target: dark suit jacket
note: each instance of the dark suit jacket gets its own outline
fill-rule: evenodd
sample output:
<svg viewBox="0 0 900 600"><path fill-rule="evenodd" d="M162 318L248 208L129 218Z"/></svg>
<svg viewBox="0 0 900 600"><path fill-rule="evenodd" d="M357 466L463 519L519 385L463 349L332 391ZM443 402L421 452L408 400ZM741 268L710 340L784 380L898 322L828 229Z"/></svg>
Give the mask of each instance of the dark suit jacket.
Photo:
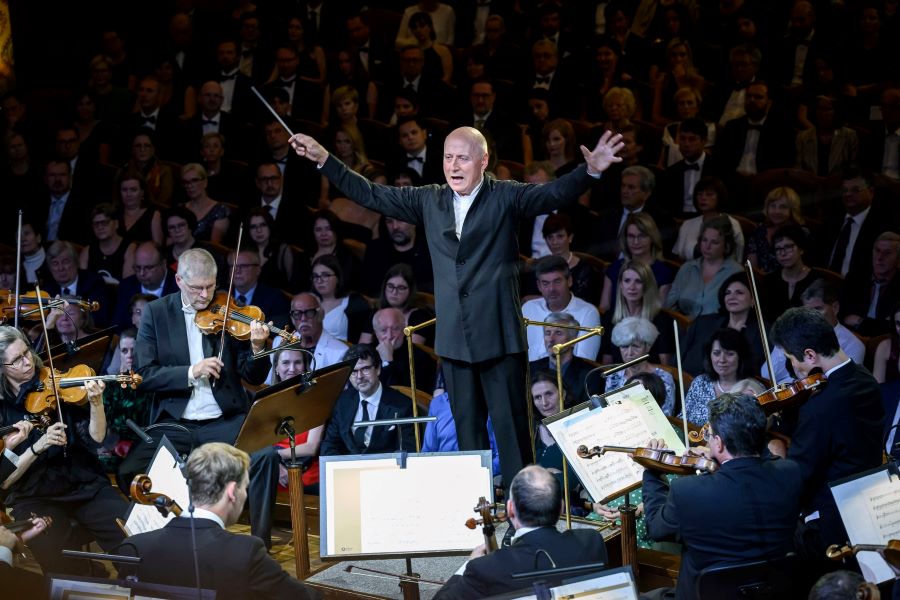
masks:
<svg viewBox="0 0 900 600"><path fill-rule="evenodd" d="M40 600L48 597L45 589L46 583L43 577L36 573L20 568L13 567L4 562L0 562L0 587L3 591L4 598L11 600L29 600L33 599Z"/></svg>
<svg viewBox="0 0 900 600"><path fill-rule="evenodd" d="M110 301L111 296L103 278L94 272L78 269L77 296L84 300L95 301L100 303L99 309L92 313L92 319L97 327L104 327L110 324L112 313L112 307ZM40 276L43 283L43 290L50 294L51 299L62 292L60 286L51 276Z"/></svg>
<svg viewBox="0 0 900 600"><path fill-rule="evenodd" d="M290 302L281 291L271 287L263 283L257 283L251 301L252 305L256 306L262 310L265 316L266 322L273 321L277 325L282 324L287 322L290 309ZM237 290L233 291L235 299L238 294Z"/></svg>
<svg viewBox="0 0 900 600"><path fill-rule="evenodd" d="M530 585L510 578L513 573L528 572L538 569L550 568L551 564L543 554L535 555L540 550L545 550L557 567L567 567L595 563L604 563L608 561L606 549L602 536L598 532L587 529L575 529L561 533L553 527L541 527L522 536L511 546L502 548L496 552L469 561L463 575L453 575L434 597L434 600L473 600L526 588Z"/></svg>
<svg viewBox="0 0 900 600"><path fill-rule="evenodd" d="M373 428L369 446L362 448L357 446L351 429L359 404L359 394L356 389L350 387L339 396L335 405L320 446L321 456L390 453L398 451L396 426ZM402 418L412 417L411 401L406 396L386 386L382 386L382 393L375 419ZM403 426L401 430L403 449L407 451L415 451L414 435L411 426Z"/></svg>
<svg viewBox="0 0 900 600"><path fill-rule="evenodd" d="M200 111L195 116L180 125L180 142L179 153L180 159L183 163L194 162L202 162L200 152L203 133L203 126L202 122L204 118ZM228 157L233 159L243 157L247 145L244 136L244 131L232 114L221 112L215 119L218 123L218 132L225 137Z"/></svg>
<svg viewBox="0 0 900 600"><path fill-rule="evenodd" d="M156 155L160 160L179 160L180 127L177 117L164 107L158 111L156 125L154 130L157 142ZM140 110L129 115L123 128L124 137L120 142L118 154L123 160L130 156L130 147L133 137L144 128L144 122Z"/></svg>
<svg viewBox="0 0 900 600"><path fill-rule="evenodd" d="M684 547L676 591L676 600L689 600L695 598L694 587L698 573L706 567L730 564L751 560L782 557L792 550L802 484L800 469L793 461L772 458L744 457L725 462L716 473L675 479L670 486L656 473L645 469L643 480L643 496L647 529L652 540L679 540Z"/></svg>
<svg viewBox="0 0 900 600"><path fill-rule="evenodd" d="M592 243L588 250L591 254L612 260L618 257L621 250L618 240L619 226L625 209L619 204L604 214L594 222L594 229L591 238ZM671 248L674 242L676 230L674 222L667 213L661 210L654 194L647 202L642 210L651 216L659 229L663 242L663 248Z"/></svg>
<svg viewBox="0 0 900 600"><path fill-rule="evenodd" d="M872 251L875 240L880 234L895 227L891 213L887 204L876 199L872 204L868 214L861 226L852 250L848 273L858 277L866 278L871 275L872 261ZM829 262L847 215L842 208L829 211L829 217L822 226L813 232L814 243L811 247L816 250L812 258L813 264L825 268L829 268Z"/></svg>
<svg viewBox="0 0 900 600"><path fill-rule="evenodd" d="M885 417L878 383L864 367L851 362L831 373L826 384L821 391L799 408L797 422L787 456L799 464L804 484L801 507L805 516L819 510L822 544L845 543L847 535L829 487L827 483L882 465L882 436Z"/></svg>
<svg viewBox="0 0 900 600"><path fill-rule="evenodd" d="M756 165L758 174L770 169L782 167L786 168L794 166L794 142L793 129L775 114L770 112L761 128L756 155ZM716 141L715 152L716 161L715 170L722 176L733 176L741 160L749 127L748 117L744 116L727 122Z"/></svg>
<svg viewBox="0 0 900 600"><path fill-rule="evenodd" d="M416 91L420 102L420 115L428 117L434 117L450 121L456 110L455 98L456 94L454 89L440 79L423 74L420 79L418 87ZM388 122L393 112L393 101L397 93L403 89L406 84L403 78L398 75L390 81L387 86L387 94L379 94L379 115L384 122Z"/></svg>
<svg viewBox="0 0 900 600"><path fill-rule="evenodd" d="M423 165L421 179L422 183L429 184L440 184L445 180L442 161L442 150L439 144L432 143L427 143L426 159ZM409 168L409 161L407 153L395 143L392 147L394 148L386 165L388 172L393 174L404 168ZM393 132L396 136L396 127Z"/></svg>
<svg viewBox="0 0 900 600"><path fill-rule="evenodd" d="M394 351L393 361L382 367L382 371L380 379L384 386L411 386L408 350L405 341L400 347ZM413 355L417 388L430 394L434 389L436 370L436 363L428 354L419 348L414 346Z"/></svg>
<svg viewBox="0 0 900 600"><path fill-rule="evenodd" d="M261 539L250 535L235 534L222 529L215 521L197 517L194 522L201 588L217 590L217 599L243 600L248 599L295 598L300 600L318 597L313 591L286 573L276 561L268 555ZM118 549L116 553L141 556L143 561L138 565L122 567L120 577L136 575L141 582L194 588L195 584L194 559L190 518L174 518L161 529L132 536Z"/></svg>
<svg viewBox="0 0 900 600"><path fill-rule="evenodd" d="M155 392L155 400L151 412L151 423L165 416L164 412L173 417L180 419L192 394L187 375L191 363L180 293L169 295L148 304L143 315L135 350L135 369L143 378L142 389L147 392ZM231 336L226 336L222 359L225 365L221 378L213 387L213 394L225 417L243 413L247 410L247 396L241 383L241 377L254 384L262 384L272 364L265 360L251 360L252 352L248 342L242 342ZM218 356L221 335L203 335L204 357Z"/></svg>
<svg viewBox="0 0 900 600"><path fill-rule="evenodd" d="M854 330L862 336L875 336L891 332L894 327L892 310L894 305L900 298L900 275L895 274L893 278L881 287L876 306L876 318L872 319L867 316L873 294L874 286L872 276L857 275L852 269L846 278L840 303L841 317L853 314L863 317L863 322Z"/></svg>
<svg viewBox="0 0 900 600"><path fill-rule="evenodd" d="M290 204L293 211L288 211L284 218L291 214L292 218L302 216L303 212L300 207L304 205L313 209L317 209L321 186L321 178L313 163L296 155L293 151L289 151L287 164L284 170L282 197ZM306 229L303 225L295 221L292 229L301 232ZM285 207L284 199L279 207L279 214ZM289 243L298 243L286 238ZM272 160L270 156L267 160Z"/></svg>
<svg viewBox="0 0 900 600"><path fill-rule="evenodd" d="M79 195L78 190L72 189L63 210L57 233L57 239L71 242L82 245L88 245L92 239L90 219L90 213L93 206L91 198ZM24 214L29 215L36 225L42 229L46 239L46 226L50 211L51 199L49 192L42 190L40 194L24 206ZM10 219L15 221L15 217L11 215ZM15 244L14 238L10 243ZM44 241L49 243L49 239Z"/></svg>
<svg viewBox="0 0 900 600"><path fill-rule="evenodd" d="M587 251L591 244L591 236L595 222L595 217L588 208L578 202L559 209L556 213L568 215L572 225L574 238L571 245L572 251ZM534 229L534 218L522 220L519 232L519 243L520 251L523 255L531 256L531 246Z"/></svg>
<svg viewBox="0 0 900 600"><path fill-rule="evenodd" d="M452 190L447 185L397 188L375 185L353 172L332 155L326 161L320 171L359 204L403 221L424 226L434 272L437 307L436 351L439 356L467 362L477 362L525 351L526 344L521 325L517 265L519 251L517 242L518 220L546 213L576 201L593 180L582 165L554 182L542 185L503 181L486 178L467 215L460 240L456 236Z"/></svg>
<svg viewBox="0 0 900 600"><path fill-rule="evenodd" d="M495 106L484 125L484 132L489 135L496 145L496 153L500 159L523 162L522 145L522 135L520 127L512 117L506 113L501 111ZM457 126L475 126L474 114L467 103L465 112L461 114L457 122Z"/></svg>
<svg viewBox="0 0 900 600"><path fill-rule="evenodd" d="M684 213L683 207L684 187L684 175L687 170L685 160L681 159L664 170L656 187L655 196L668 213L676 216ZM713 158L707 154L700 171L700 178L707 177L713 174ZM727 207L719 206L719 210L726 211Z"/></svg>
<svg viewBox="0 0 900 600"><path fill-rule="evenodd" d="M412 268L416 286L419 291L432 292L434 288L434 275L432 269L432 262L424 236L419 232L412 249L404 252L399 252L395 249L391 238L382 236L368 243L364 257L362 269L362 287L360 291L374 298L379 297L385 273L396 264L403 263L407 264Z"/></svg>
<svg viewBox="0 0 900 600"><path fill-rule="evenodd" d="M133 275L123 279L120 283L116 294L118 299L116 305L114 314L112 324L123 329L132 326L131 314L129 308L129 304L132 297L136 294L141 293L141 284L134 275ZM179 291L175 279L174 273L167 269L163 285L163 296L165 296Z"/></svg>

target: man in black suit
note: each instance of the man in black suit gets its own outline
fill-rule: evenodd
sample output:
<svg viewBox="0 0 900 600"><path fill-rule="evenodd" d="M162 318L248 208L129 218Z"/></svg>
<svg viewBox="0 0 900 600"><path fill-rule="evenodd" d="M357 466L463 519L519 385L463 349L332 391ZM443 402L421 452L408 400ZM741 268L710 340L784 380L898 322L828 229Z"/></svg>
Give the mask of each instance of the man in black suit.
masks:
<svg viewBox="0 0 900 600"><path fill-rule="evenodd" d="M310 599L316 597L307 587L291 576L269 555L260 540L250 535L230 533L227 529L238 521L248 495L250 456L227 443L205 443L191 453L184 468L194 506L193 517L185 510L179 518L172 519L163 528L131 536L116 553L141 557L141 563L122 567L119 572L121 577L135 575L140 582L216 590L216 598L233 600L276 598Z"/></svg>
<svg viewBox="0 0 900 600"><path fill-rule="evenodd" d="M405 167L414 170L420 177L423 184L441 183L444 179L442 169L442 160L439 143L429 143L429 133L421 117L411 116L400 120L396 128L398 145L386 165L389 172L394 174Z"/></svg>
<svg viewBox="0 0 900 600"><path fill-rule="evenodd" d="M574 347L570 346L560 353L558 358L562 368L563 384L567 392L565 399L566 408L582 402L587 401L590 394L602 394L604 390L599 374L590 382L586 382L586 378L594 366L585 360L574 355ZM544 343L548 356L530 362L529 367L532 374L538 371L550 371L556 374L557 364L557 359L552 352L553 346L566 343L578 337L582 332L576 329L551 326L543 326ZM579 327L579 322L571 315L564 312L552 312L543 319L546 323L557 323L564 326Z"/></svg>
<svg viewBox="0 0 900 600"><path fill-rule="evenodd" d="M275 63L277 75L275 80L265 86L265 90L271 90L277 88L282 88L288 92L291 109L291 116L295 119L303 119L318 122L321 116L323 88L319 85L305 79L299 73L300 57L298 50L293 45L282 45L275 52Z"/></svg>
<svg viewBox="0 0 900 600"><path fill-rule="evenodd" d="M223 348L220 334L205 335L194 322L195 314L209 307L215 294L217 269L215 259L204 249L191 249L180 255L176 283L181 291L150 303L144 310L135 348L135 369L143 378L142 389L155 395L151 410L151 422L173 425L161 429L181 453L187 454L192 447L211 441L234 442L246 415L248 399L240 379L259 385L263 382L271 365L268 360L253 360L252 355L265 349L269 328L255 320L250 324L250 343L226 335ZM276 452L270 446L252 454L250 493L251 532L270 546L271 512L276 490L279 460ZM120 488L127 490L135 474L144 472L156 449L155 445L141 442L135 446L120 466L118 480Z"/></svg>
<svg viewBox="0 0 900 600"><path fill-rule="evenodd" d="M657 195L661 203L670 215L688 217L696 216L697 210L694 204L694 188L701 179L712 174L712 161L704 151L708 135L707 124L700 118L688 118L681 122L677 139L679 149L684 158L668 167L662 174Z"/></svg>
<svg viewBox="0 0 900 600"><path fill-rule="evenodd" d="M346 18L345 25L351 47L355 49L360 62L372 81L385 81L388 70L391 66L392 58L392 49L388 48L378 39L371 36L371 32L368 11L361 11Z"/></svg>
<svg viewBox="0 0 900 600"><path fill-rule="evenodd" d="M341 360L357 360L349 378L351 387L340 394L335 404L320 446L320 456L389 453L399 451L396 427L368 427L352 428L353 423L360 421L395 418L408 418L413 416L410 398L380 383L381 359L371 347L361 344L349 348ZM413 429L407 425L401 427L402 449L406 451L415 451Z"/></svg>
<svg viewBox="0 0 900 600"><path fill-rule="evenodd" d="M704 568L758 560L780 558L793 550L793 539L803 482L800 469L793 461L761 456L766 446L766 417L754 398L744 395L724 394L709 402L710 454L721 465L715 473L674 479L670 485L664 474L648 467L643 474L643 493L645 520L650 537L655 540L678 539L684 546L675 595L676 600L695 599L695 585L698 574ZM651 440L649 447L665 447L661 440Z"/></svg>
<svg viewBox="0 0 900 600"><path fill-rule="evenodd" d="M261 163L275 163L282 176L281 190L286 197L291 199L291 206L295 215L302 214L301 206L305 205L313 209L317 208L320 195L321 181L320 175L312 165L300 160L290 151L289 136L282 126L273 119L264 126L266 148ZM303 227L297 227L297 223L293 221L292 228L298 234L303 234ZM281 206L276 213L276 222L278 218L277 213L281 211ZM290 237L284 241L291 241ZM298 197L302 202L298 203Z"/></svg>
<svg viewBox="0 0 900 600"><path fill-rule="evenodd" d="M158 144L156 150L157 157L165 159L177 156L177 146L179 139L179 128L177 117L160 105L160 81L154 76L146 76L140 82L138 87L137 102L138 110L130 115L124 128L126 138L120 142L118 151L123 157L127 157L133 137L142 130L148 129L154 132Z"/></svg>
<svg viewBox="0 0 900 600"><path fill-rule="evenodd" d="M834 569L825 558L825 549L831 544L846 543L847 535L828 483L882 465L882 436L885 417L879 385L867 369L851 360L841 349L833 327L817 311L807 308L791 308L776 321L772 330L772 343L783 350L796 376L805 379L814 369L823 372L828 382L812 399L799 407L787 457L799 464L804 485L801 504L801 522L797 534L797 549L813 577Z"/></svg>
<svg viewBox="0 0 900 600"><path fill-rule="evenodd" d="M253 97L250 89L253 84L252 80L240 71L239 64L238 43L232 39L226 39L217 44L216 55L217 71L212 74L211 79L218 81L222 87L222 101L221 110L230 114L240 123L245 123L250 120L256 108L251 101Z"/></svg>
<svg viewBox="0 0 900 600"><path fill-rule="evenodd" d="M385 274L390 268L399 263L408 264L412 269L417 289L430 293L434 291L434 279L431 259L426 241L418 234L416 226L387 216L384 220L389 237L382 236L368 243L363 263L363 287L360 291L374 298L380 297L381 288Z"/></svg>
<svg viewBox="0 0 900 600"><path fill-rule="evenodd" d="M239 51L239 60L238 67L240 72L251 79L257 86L267 81L272 72L273 64L273 52L271 46L267 45L262 36L262 30L260 24L260 17L256 11L244 12L239 19L238 35L240 40Z"/></svg>
<svg viewBox="0 0 900 600"><path fill-rule="evenodd" d="M109 184L111 181L102 181L100 173L97 155L89 156L81 152L81 143L78 129L70 125L64 125L56 129L54 141L54 154L57 159L68 162L70 167L70 176L72 193L78 198L92 198L94 193L98 190L107 190L102 184Z"/></svg>
<svg viewBox="0 0 900 600"><path fill-rule="evenodd" d="M540 39L533 44L531 52L532 60L532 76L526 81L525 91L533 89L546 89L550 97L550 103L557 115L572 118L578 118L576 83L560 65L558 47L553 41L546 39Z"/></svg>
<svg viewBox="0 0 900 600"><path fill-rule="evenodd" d="M373 331L377 344L375 348L381 361L381 370L380 381L387 386L411 386L411 378L409 356L403 332L407 322L402 312L395 308L383 308L374 313L372 320ZM415 366L416 387L430 395L434 389L436 368L435 361L420 348L413 346L413 362Z"/></svg>
<svg viewBox="0 0 900 600"><path fill-rule="evenodd" d="M181 158L183 162L198 162L200 158L201 141L203 136L208 133L220 133L228 140L229 158L243 158L241 152L246 146L240 127L232 115L223 111L222 106L224 95L223 89L220 83L211 80L204 83L199 90L198 99L199 112L183 124L182 129Z"/></svg>
<svg viewBox="0 0 900 600"><path fill-rule="evenodd" d="M501 159L522 162L522 136L520 127L511 116L495 107L497 96L492 80L486 78L481 78L473 82L470 90L469 99L470 103L466 108L470 109L459 116L457 125L474 127L493 140L497 154Z"/></svg>
<svg viewBox="0 0 900 600"><path fill-rule="evenodd" d="M334 158L313 138L300 134L291 139L296 151L319 165L322 173L357 203L402 221L423 225L432 259L437 307L436 353L443 358L443 372L447 381L461 450L483 449L489 447L485 424L490 413L499 450L503 479L508 484L524 464L532 462L529 425L526 416L524 376L526 344L521 325L517 267L518 255L517 234L520 220L547 213L575 201L609 165L621 160L615 153L622 149L619 136L604 134L593 151L581 147L588 168L578 167L557 181L544 185L526 185L483 177L489 159L485 137L474 128L460 128L451 132L444 142L444 171L447 185L412 188L375 187Z"/></svg>
<svg viewBox="0 0 900 600"><path fill-rule="evenodd" d="M44 237L46 241L64 240L84 245L90 242L90 207L86 198L78 195L72 188L71 170L67 160L50 160L45 168L45 178L46 192L34 201L30 207L26 206L26 211L30 211L36 223L40 224L45 233Z"/></svg>
<svg viewBox="0 0 900 600"><path fill-rule="evenodd" d="M47 292L51 297L61 296L65 298L77 298L87 301L95 301L99 303L99 309L92 313L94 323L99 327L104 327L109 324L112 313L112 308L109 301L109 292L103 278L95 272L78 268L78 259L74 247L68 241L56 241L51 244L47 250L46 266L50 277L43 277L43 282L42 290Z"/></svg>
<svg viewBox="0 0 900 600"><path fill-rule="evenodd" d="M453 575L435 596L435 600L472 600L519 590L529 585L529 581L520 582L511 578L513 573L527 573L535 570L597 564L597 571L602 570L607 560L607 552L602 536L592 529L574 529L561 533L556 528L562 500L560 486L555 476L541 466L531 465L521 470L512 481L506 508L507 520L517 530L510 545L488 555L484 544L477 547L471 553L462 573Z"/></svg>
<svg viewBox="0 0 900 600"><path fill-rule="evenodd" d="M158 298L178 291L174 274L166 266L164 253L161 247L153 241L147 241L139 244L135 250L133 267L135 274L125 278L120 282L117 292L118 300L116 305L112 324L121 328L126 328L132 326L132 319L129 306L131 298L136 294L149 294Z"/></svg>
<svg viewBox="0 0 900 600"><path fill-rule="evenodd" d="M287 322L290 305L289 301L281 291L259 282L261 267L259 254L255 250L243 249L236 256L232 251L227 258L228 273L234 272L233 283L233 299L238 307L251 305L260 308L265 316L265 321L277 324L283 324Z"/></svg>
<svg viewBox="0 0 900 600"><path fill-rule="evenodd" d="M863 336L876 336L891 332L895 329L893 308L900 297L900 277L897 272L900 267L900 234L893 231L887 231L878 236L874 243L870 276L858 275L854 272L849 273L845 284L841 301L842 314L841 321L849 328Z"/></svg>
<svg viewBox="0 0 900 600"><path fill-rule="evenodd" d="M882 174L895 180L900 179L900 89L886 89L881 95L880 106L883 120L870 123L868 128L870 133L861 139L860 150L860 162L869 172Z"/></svg>
<svg viewBox="0 0 900 600"><path fill-rule="evenodd" d="M383 121L388 121L393 110L393 100L399 90L411 90L416 92L420 103L420 115L450 120L455 109L454 99L456 94L451 87L438 78L423 72L425 63L423 50L417 46L405 46L399 50L399 77L389 82L387 94L383 94L382 105L380 112Z"/></svg>

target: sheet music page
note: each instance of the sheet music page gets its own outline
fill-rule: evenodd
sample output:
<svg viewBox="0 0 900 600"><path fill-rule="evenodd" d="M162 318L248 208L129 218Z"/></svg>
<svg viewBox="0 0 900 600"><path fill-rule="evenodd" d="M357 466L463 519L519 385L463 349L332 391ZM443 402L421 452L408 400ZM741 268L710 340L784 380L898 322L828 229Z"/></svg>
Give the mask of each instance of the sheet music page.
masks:
<svg viewBox="0 0 900 600"><path fill-rule="evenodd" d="M638 600L638 592L630 572L618 571L608 574L551 588L552 600Z"/></svg>
<svg viewBox="0 0 900 600"><path fill-rule="evenodd" d="M186 512L189 505L189 495L187 482L179 467L179 462L167 445L160 445L147 473L152 482L152 492L164 494L176 501L181 508ZM171 512L168 517L163 517L156 507L136 504L131 507L124 526L130 535L155 530L165 526L168 521L176 517Z"/></svg>
<svg viewBox="0 0 900 600"><path fill-rule="evenodd" d="M650 392L642 384L615 392L606 398L609 404L629 403L639 409L638 415L646 428L649 437L636 445L644 446L650 438L665 439L667 447L681 455L685 450L684 444Z"/></svg>
<svg viewBox="0 0 900 600"><path fill-rule="evenodd" d="M474 516L473 508L481 496L489 497L491 481L489 469L482 467L478 456L478 464L476 468L446 463L440 469L424 468L424 461L417 467L387 471L364 471L360 476L361 539L363 553L387 553L452 550L470 550L484 541L480 528L472 530L465 527L465 521Z"/></svg>
<svg viewBox="0 0 900 600"><path fill-rule="evenodd" d="M870 544L883 545L892 539L900 539L900 480L888 476L886 470L878 472L846 482L831 488L851 544ZM873 583L879 583L895 578L893 570L878 553L866 551L857 553L857 559L866 580Z"/></svg>

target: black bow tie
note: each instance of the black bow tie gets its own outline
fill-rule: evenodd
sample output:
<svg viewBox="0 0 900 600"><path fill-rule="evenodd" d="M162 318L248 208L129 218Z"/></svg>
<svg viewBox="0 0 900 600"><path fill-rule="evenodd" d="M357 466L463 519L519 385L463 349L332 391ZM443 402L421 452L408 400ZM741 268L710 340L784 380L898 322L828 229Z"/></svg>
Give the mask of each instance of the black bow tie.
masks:
<svg viewBox="0 0 900 600"><path fill-rule="evenodd" d="M700 167L699 163L685 163L685 170L688 171L700 171Z"/></svg>
<svg viewBox="0 0 900 600"><path fill-rule="evenodd" d="M550 76L543 77L539 76L538 75L535 79L535 83L538 84L550 84L551 80Z"/></svg>
<svg viewBox="0 0 900 600"><path fill-rule="evenodd" d="M144 116L142 115L143 122L146 123L150 123L155 125L157 121L157 117L154 115L148 116Z"/></svg>
<svg viewBox="0 0 900 600"><path fill-rule="evenodd" d="M237 75L237 72L231 74L229 74L231 75L222 73L219 77L218 79L219 83L231 80L235 80Z"/></svg>
<svg viewBox="0 0 900 600"><path fill-rule="evenodd" d="M420 156L414 156L408 155L407 160L409 162L416 161L422 164L424 164L424 158Z"/></svg>
<svg viewBox="0 0 900 600"><path fill-rule="evenodd" d="M210 125L217 126L218 124L218 120L214 119L204 119L206 118L202 119L202 126Z"/></svg>

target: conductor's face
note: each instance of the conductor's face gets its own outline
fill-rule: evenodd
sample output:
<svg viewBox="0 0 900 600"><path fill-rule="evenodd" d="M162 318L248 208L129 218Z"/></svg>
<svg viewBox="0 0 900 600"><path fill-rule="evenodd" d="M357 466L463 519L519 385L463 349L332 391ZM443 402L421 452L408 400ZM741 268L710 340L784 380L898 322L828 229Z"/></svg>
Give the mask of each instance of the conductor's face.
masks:
<svg viewBox="0 0 900 600"><path fill-rule="evenodd" d="M456 130L447 137L444 145L443 166L445 177L450 188L461 195L469 195L478 184L488 163L488 155L483 152L470 133L463 130Z"/></svg>

